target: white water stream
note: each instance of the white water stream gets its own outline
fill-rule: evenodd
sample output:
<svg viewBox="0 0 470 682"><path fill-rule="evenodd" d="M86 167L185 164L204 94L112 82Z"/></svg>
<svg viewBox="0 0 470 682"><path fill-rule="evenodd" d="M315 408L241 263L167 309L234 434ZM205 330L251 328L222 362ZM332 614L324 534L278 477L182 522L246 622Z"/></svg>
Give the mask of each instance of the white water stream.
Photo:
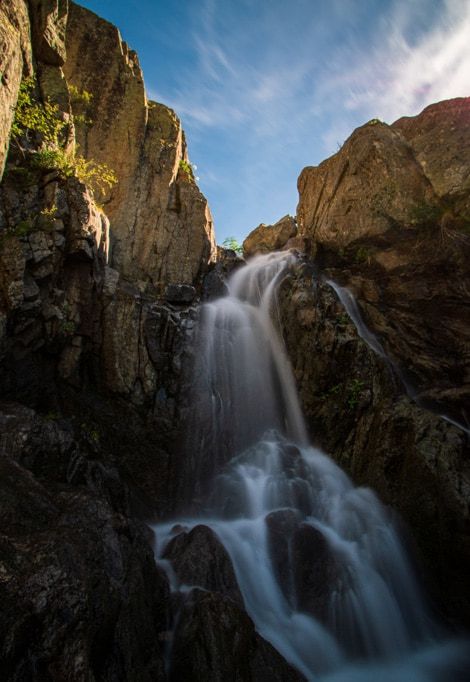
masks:
<svg viewBox="0 0 470 682"><path fill-rule="evenodd" d="M271 321L277 287L295 261L295 255L286 252L256 257L231 277L228 296L203 306L196 381L201 401L209 405L209 425L199 443L210 452L217 474L203 510L196 518L177 519L154 526L160 558L177 522L189 529L203 522L214 530L231 557L246 607L259 633L308 679L330 682L465 682L469 663L465 642L448 641L429 613L416 576L399 539L391 515L370 489L356 488L336 464L324 454L309 446L290 364Z"/></svg>
<svg viewBox="0 0 470 682"><path fill-rule="evenodd" d="M329 285L335 292L357 330L358 334L375 353L384 359L401 382L408 396L419 406L428 409L426 405L420 397L416 389L400 368L398 364L391 359L386 353L378 338L367 326L364 321L357 302L352 293L348 288L341 286L331 279L325 279L325 283ZM470 436L470 429L468 425L449 416L441 413L439 417L452 424Z"/></svg>

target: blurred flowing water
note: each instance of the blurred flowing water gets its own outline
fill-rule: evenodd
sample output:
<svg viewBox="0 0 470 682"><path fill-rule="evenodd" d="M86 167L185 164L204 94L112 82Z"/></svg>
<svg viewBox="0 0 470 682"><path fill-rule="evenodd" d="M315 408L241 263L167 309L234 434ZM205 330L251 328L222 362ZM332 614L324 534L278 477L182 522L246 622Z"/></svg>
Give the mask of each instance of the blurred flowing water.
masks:
<svg viewBox="0 0 470 682"><path fill-rule="evenodd" d="M203 522L214 530L231 557L246 608L260 634L309 680L328 682L451 682L468 680L469 660L467 642L448 639L429 611L417 577L400 540L391 515L370 489L354 487L347 476L329 457L309 445L291 368L272 321L276 316L276 289L295 264L295 254L284 252L255 257L229 279L229 295L203 307L195 380L201 417L200 447L209 453L215 474L205 505L197 517L176 520L189 529ZM155 526L159 558L171 537L175 520ZM172 576L174 588L181 588Z"/></svg>

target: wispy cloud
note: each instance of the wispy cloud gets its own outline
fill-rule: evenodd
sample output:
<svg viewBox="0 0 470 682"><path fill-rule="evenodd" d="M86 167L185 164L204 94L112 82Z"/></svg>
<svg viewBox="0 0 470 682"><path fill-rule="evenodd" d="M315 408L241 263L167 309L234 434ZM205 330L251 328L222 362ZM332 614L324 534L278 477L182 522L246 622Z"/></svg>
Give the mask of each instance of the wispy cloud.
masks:
<svg viewBox="0 0 470 682"><path fill-rule="evenodd" d="M391 122L402 115L413 115L433 101L470 94L470 3L465 0L323 0L313 3L308 0L273 0L268 3L254 3L248 0L226 1L202 0L192 15L191 29L186 37L191 56L170 88L153 94L176 109L189 132L190 150L195 149L203 188L215 193L209 200L216 206L216 222L227 226L229 232L246 231L259 222L273 220L279 214L294 210L296 201L295 180L303 165L317 163L337 148L356 126L374 117Z"/></svg>
<svg viewBox="0 0 470 682"><path fill-rule="evenodd" d="M388 17L379 42L369 54L362 54L357 47L352 66L342 74L343 90L348 89L350 94L345 98L344 105L347 110L373 111L381 118L390 121L402 115L416 114L429 103L458 96L470 95L470 3L459 0L446 0L436 24L413 40L411 36L415 15L404 5L395 5Z"/></svg>

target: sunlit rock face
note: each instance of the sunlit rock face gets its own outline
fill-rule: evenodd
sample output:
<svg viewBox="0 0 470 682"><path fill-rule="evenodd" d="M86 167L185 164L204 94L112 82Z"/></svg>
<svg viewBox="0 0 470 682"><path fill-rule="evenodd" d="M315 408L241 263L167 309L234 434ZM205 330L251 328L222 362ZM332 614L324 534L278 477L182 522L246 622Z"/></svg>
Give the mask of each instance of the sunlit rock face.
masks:
<svg viewBox="0 0 470 682"><path fill-rule="evenodd" d="M411 147L415 156L438 196L453 205L456 213L468 218L470 209L469 167L470 163L470 98L463 97L430 105L418 116L401 118L392 125L393 129L399 131Z"/></svg>
<svg viewBox="0 0 470 682"><path fill-rule="evenodd" d="M469 128L470 124L470 97L433 104L416 117L401 119L391 126L373 121L355 131L338 153L318 166L304 169L299 179L300 196L298 210L299 233L312 239L310 252L329 271L331 278L349 286L359 301L368 324L381 338L386 350L409 376L422 401L437 404L438 409L467 424L469 396L470 359L466 350L470 342L469 311L461 304L467 297L469 275L470 226L468 173L470 166Z"/></svg>
<svg viewBox="0 0 470 682"><path fill-rule="evenodd" d="M299 201L297 212L300 233L308 235L319 245L342 248L361 238L381 235L393 227L397 230L411 224L411 212L414 205L435 203L434 191L409 146L398 133L384 123L373 121L354 131L342 147L339 152L316 167L306 167L298 179Z"/></svg>
<svg viewBox="0 0 470 682"><path fill-rule="evenodd" d="M279 250L286 245L287 242L297 234L297 227L295 219L292 216L286 215L273 225L269 225L261 224L250 233L243 242L243 255L247 257L257 254L267 253L272 251Z"/></svg>
<svg viewBox="0 0 470 682"><path fill-rule="evenodd" d="M82 7L71 4L67 29L67 60L64 68L67 80L75 86L90 93L92 97L86 112L90 124L77 127L77 140L85 156L107 164L117 173L118 183L102 200L111 222L113 235L112 262L124 277L160 294L168 283L194 283L215 257L215 244L212 218L207 202L199 190L187 164L188 156L184 134L179 119L173 111L164 105L147 100L141 71L137 56L122 40L118 29Z"/></svg>
<svg viewBox="0 0 470 682"><path fill-rule="evenodd" d="M0 87L0 180L2 175L7 155L10 133L19 87L23 73L28 74L32 71L32 58L30 38L30 24L27 3L23 0L13 0L0 5L0 72L1 76Z"/></svg>

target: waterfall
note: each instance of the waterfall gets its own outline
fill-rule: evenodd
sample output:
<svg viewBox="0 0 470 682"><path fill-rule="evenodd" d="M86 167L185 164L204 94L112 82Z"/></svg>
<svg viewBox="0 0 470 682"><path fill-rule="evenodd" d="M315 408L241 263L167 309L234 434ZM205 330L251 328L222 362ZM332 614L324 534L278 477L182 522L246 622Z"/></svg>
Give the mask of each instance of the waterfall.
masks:
<svg viewBox="0 0 470 682"><path fill-rule="evenodd" d="M429 404L421 399L416 389L396 362L391 359L386 353L377 336L369 329L365 323L356 300L349 289L341 286L331 279L324 279L325 283L333 289L355 327L358 334L368 346L388 364L391 369L401 382L408 396L420 407L426 409L430 409ZM439 414L440 417L463 431L470 436L470 428L465 424L460 421L445 414Z"/></svg>
<svg viewBox="0 0 470 682"><path fill-rule="evenodd" d="M154 525L159 559L167 570L171 570L161 557L174 534L175 521L188 530L202 523L213 529L229 554L248 614L254 621L257 631L309 680L332 682L465 680L465 644L448 640L429 612L417 578L394 525L393 517L370 489L355 487L343 471L326 455L309 445L291 367L272 321L276 316L276 289L295 263L295 255L285 252L256 257L230 277L227 296L203 306L195 372L198 417L193 423L199 455L210 459L203 473L212 480L198 515ZM178 580L171 574L175 590Z"/></svg>

